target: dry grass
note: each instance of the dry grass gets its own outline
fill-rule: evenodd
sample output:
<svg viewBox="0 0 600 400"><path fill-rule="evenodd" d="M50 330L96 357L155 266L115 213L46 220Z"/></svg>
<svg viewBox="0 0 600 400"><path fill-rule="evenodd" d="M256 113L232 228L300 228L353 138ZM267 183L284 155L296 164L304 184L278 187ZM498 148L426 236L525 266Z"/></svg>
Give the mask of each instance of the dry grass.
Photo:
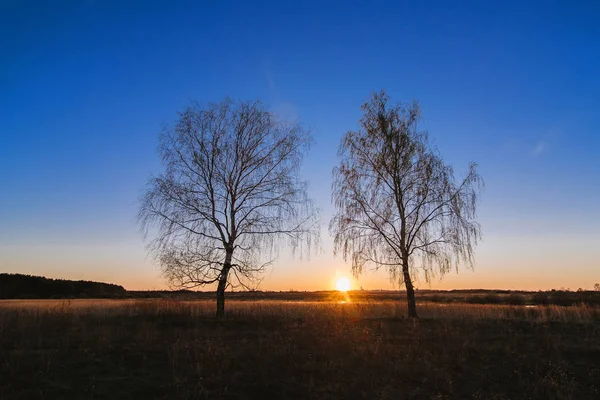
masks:
<svg viewBox="0 0 600 400"><path fill-rule="evenodd" d="M214 301L140 300L20 300L0 302L0 399L116 399L161 398L202 399L206 398L419 399L592 399L600 397L600 310L586 306L564 307L553 306L543 307L420 303L420 321L405 320L405 303L388 301L339 302L231 301L227 303L227 319L219 323L212 320Z"/></svg>

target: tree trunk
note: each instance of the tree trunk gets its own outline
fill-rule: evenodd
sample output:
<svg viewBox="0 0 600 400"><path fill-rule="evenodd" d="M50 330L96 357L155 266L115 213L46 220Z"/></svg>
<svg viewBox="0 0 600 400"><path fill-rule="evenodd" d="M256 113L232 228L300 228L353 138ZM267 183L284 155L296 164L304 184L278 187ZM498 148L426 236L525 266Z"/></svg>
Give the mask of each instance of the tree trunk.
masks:
<svg viewBox="0 0 600 400"><path fill-rule="evenodd" d="M227 286L228 277L229 271L231 268L231 264L233 251L226 250L226 256L221 273L218 284L217 291L217 309L215 317L218 321L224 318L225 304L225 290Z"/></svg>
<svg viewBox="0 0 600 400"><path fill-rule="evenodd" d="M408 263L404 262L402 267L403 271L404 282L405 284L407 296L408 306L408 318L418 318L416 307L415 294L411 278L410 277Z"/></svg>

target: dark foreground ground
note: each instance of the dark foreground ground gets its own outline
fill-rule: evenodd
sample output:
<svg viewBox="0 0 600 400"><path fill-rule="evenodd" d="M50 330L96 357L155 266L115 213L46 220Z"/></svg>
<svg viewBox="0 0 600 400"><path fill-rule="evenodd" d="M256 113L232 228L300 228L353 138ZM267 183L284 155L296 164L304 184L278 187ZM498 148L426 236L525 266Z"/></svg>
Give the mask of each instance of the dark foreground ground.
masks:
<svg viewBox="0 0 600 400"><path fill-rule="evenodd" d="M210 301L188 301L164 300L0 301L0 399L521 399L600 399L600 310L586 305L567 307L548 306L538 307L492 305L423 303L420 308L421 320L413 321L403 318L405 305L389 301L339 303L333 302L229 301L227 319L219 324L211 319L214 303Z"/></svg>

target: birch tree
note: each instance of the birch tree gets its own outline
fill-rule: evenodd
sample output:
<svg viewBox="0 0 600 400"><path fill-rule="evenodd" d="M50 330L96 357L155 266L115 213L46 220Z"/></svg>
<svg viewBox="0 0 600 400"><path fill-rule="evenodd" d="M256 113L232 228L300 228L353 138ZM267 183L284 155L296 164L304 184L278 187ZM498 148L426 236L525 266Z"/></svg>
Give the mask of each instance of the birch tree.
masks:
<svg viewBox="0 0 600 400"><path fill-rule="evenodd" d="M160 155L164 169L163 173L150 179L141 203L139 218L151 252L160 264L164 275L172 287L190 289L206 285L216 285L217 308L215 317L223 318L225 309L225 292L228 287L254 288L264 270L272 262L280 244L289 244L294 250L307 251L318 238L317 212L306 192L306 183L299 178L299 168L311 141L310 135L299 123L279 120L259 102L237 102L225 100L203 108L195 104L184 109L174 126L166 128L160 137Z"/></svg>
<svg viewBox="0 0 600 400"><path fill-rule="evenodd" d="M339 164L333 171L333 201L337 211L330 224L330 230L334 236L335 251L351 262L353 271L357 276L368 267L387 268L393 280L404 284L408 302L408 316L417 317L414 282L420 272L427 282L436 274L445 274L463 262L472 268L475 247L480 238L480 227L476 221L476 209L483 183L475 164L470 163L462 179L456 179L452 166L445 163L436 149L429 143L427 133L417 128L421 113L417 103L406 105L391 105L386 92L374 93L370 100L362 106L363 116L356 131L349 131L343 136L339 150Z"/></svg>

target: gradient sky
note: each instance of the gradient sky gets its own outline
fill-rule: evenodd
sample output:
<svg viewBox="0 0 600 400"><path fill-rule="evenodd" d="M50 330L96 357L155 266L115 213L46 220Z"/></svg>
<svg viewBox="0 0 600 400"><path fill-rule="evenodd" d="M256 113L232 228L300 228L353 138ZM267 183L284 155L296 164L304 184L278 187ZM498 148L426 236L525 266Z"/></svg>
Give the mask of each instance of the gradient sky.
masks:
<svg viewBox="0 0 600 400"><path fill-rule="evenodd" d="M161 171L156 149L161 124L174 122L177 112L190 101L218 101L227 96L243 99L261 98L270 109L288 118L298 118L313 131L316 141L303 170L323 219L322 251L307 261L292 260L285 251L263 282L262 289L331 289L336 275L349 275L349 265L334 257L326 228L333 211L330 201L331 172L341 134L357 126L361 106L373 90L386 89L394 101L420 100L424 115L423 125L447 161L453 164L459 176L471 160L478 162L487 187L479 211L484 237L476 253L476 270L462 269L430 284L417 282L419 288L510 288L514 289L591 288L600 280L600 2L504 2L301 2L260 2L100 1L37 1L0 0L0 272L17 272L64 278L110 281L134 290L165 287L152 260L148 258L135 220L139 196L149 175ZM368 289L393 287L384 271L364 274L354 286Z"/></svg>

